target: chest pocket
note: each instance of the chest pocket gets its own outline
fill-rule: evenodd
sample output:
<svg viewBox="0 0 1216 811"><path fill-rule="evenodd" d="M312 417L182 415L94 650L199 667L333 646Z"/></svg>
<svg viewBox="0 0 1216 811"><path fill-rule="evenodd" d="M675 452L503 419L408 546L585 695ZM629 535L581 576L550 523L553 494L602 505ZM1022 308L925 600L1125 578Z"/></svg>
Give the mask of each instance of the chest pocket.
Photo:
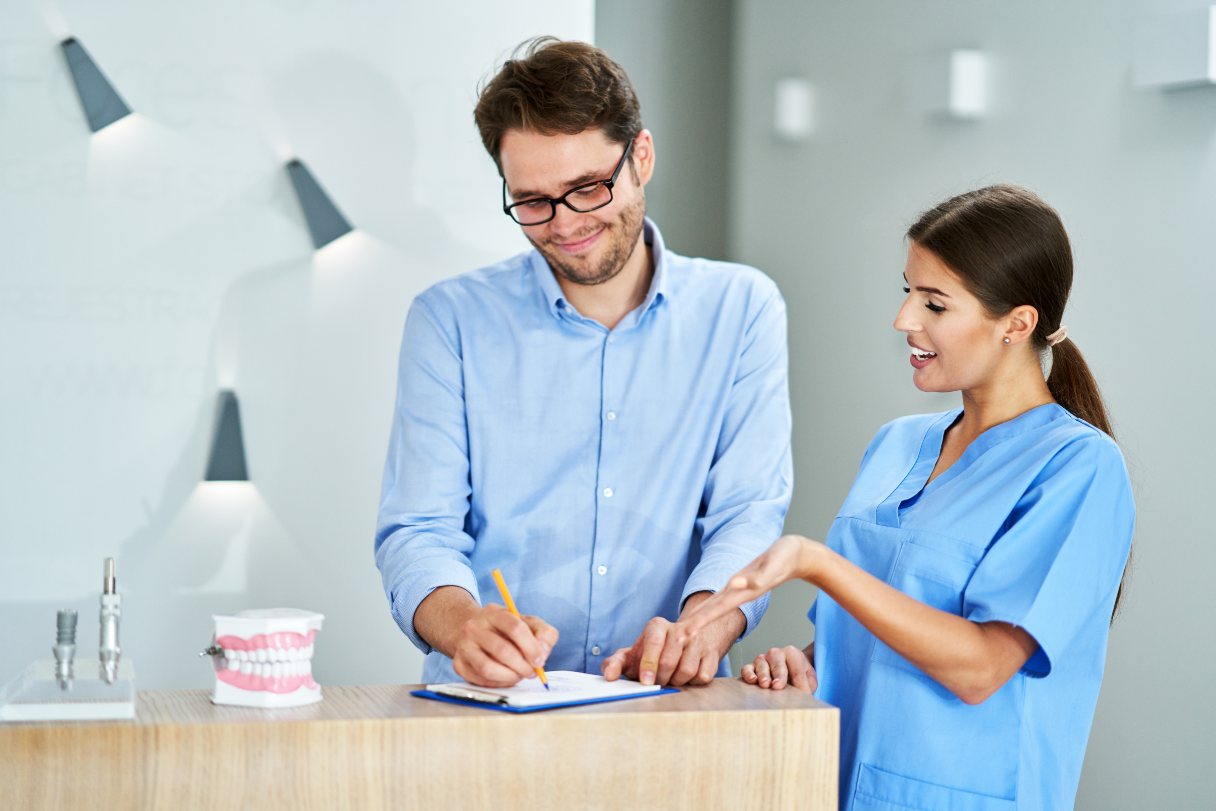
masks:
<svg viewBox="0 0 1216 811"><path fill-rule="evenodd" d="M962 617L964 592L983 554L982 548L942 535L918 530L904 533L886 583L928 606ZM920 670L879 640L875 640L872 661L899 667L920 674Z"/></svg>

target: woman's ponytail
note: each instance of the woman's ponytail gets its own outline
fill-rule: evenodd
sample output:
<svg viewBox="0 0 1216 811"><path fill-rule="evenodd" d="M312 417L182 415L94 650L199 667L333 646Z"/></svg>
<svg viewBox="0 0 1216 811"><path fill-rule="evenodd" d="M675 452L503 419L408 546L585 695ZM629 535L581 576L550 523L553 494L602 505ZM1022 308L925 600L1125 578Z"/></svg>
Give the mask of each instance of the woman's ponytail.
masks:
<svg viewBox="0 0 1216 811"><path fill-rule="evenodd" d="M1109 416L1097 383L1079 349L1074 342L1066 338L1050 348L1051 356L1051 368L1047 381L1048 389L1056 402L1071 413L1113 437Z"/></svg>
<svg viewBox="0 0 1216 811"><path fill-rule="evenodd" d="M1114 438L1106 408L1097 383L1079 349L1074 342L1066 338L1050 348L1052 356L1051 369L1047 379L1047 386L1054 400L1063 408ZM1112 622L1118 613L1131 566L1132 550L1129 550L1129 557L1120 581L1112 612Z"/></svg>

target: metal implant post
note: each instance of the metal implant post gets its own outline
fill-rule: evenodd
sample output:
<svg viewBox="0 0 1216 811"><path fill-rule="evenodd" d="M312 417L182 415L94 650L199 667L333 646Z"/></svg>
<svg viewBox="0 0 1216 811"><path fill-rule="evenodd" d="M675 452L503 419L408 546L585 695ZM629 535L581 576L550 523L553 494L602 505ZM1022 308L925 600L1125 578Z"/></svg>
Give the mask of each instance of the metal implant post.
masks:
<svg viewBox="0 0 1216 811"><path fill-rule="evenodd" d="M61 689L66 690L71 688L74 676L73 669L76 637L77 611L69 609L62 609L57 612L57 639L52 651L56 662L55 675Z"/></svg>
<svg viewBox="0 0 1216 811"><path fill-rule="evenodd" d="M115 562L113 558L107 558L104 565L103 590L100 600L100 632L99 649L100 671L101 678L108 684L112 684L116 681L120 655L119 638L119 622L121 614L121 598L116 589Z"/></svg>

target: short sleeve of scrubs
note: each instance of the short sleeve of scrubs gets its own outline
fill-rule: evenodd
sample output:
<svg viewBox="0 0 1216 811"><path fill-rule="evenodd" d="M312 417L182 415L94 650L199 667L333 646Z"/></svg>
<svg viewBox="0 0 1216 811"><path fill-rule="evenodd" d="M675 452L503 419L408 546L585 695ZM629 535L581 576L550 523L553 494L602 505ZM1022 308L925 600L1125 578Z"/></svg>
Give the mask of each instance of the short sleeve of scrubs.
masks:
<svg viewBox="0 0 1216 811"><path fill-rule="evenodd" d="M963 615L974 622L1002 621L1025 629L1041 646L1022 669L1028 676L1043 677L1050 673L1053 659L1065 652L1078 633L1100 611L1108 614L1128 555L1135 507L1123 458L1113 440L1096 432L1065 445L1048 461L1012 511L1003 530L980 561L964 593Z"/></svg>

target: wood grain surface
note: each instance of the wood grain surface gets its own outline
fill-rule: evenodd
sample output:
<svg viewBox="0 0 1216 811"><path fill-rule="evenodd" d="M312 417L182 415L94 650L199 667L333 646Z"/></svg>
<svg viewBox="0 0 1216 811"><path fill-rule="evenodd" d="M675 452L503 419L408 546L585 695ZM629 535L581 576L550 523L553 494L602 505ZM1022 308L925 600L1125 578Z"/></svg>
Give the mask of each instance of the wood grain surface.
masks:
<svg viewBox="0 0 1216 811"><path fill-rule="evenodd" d="M590 808L729 809L836 809L839 721L837 710L793 690L766 692L728 678L665 696L518 715L410 697L416 686L326 687L322 703L300 708L265 710L211 705L207 690L139 693L136 721L0 725L0 789L5 807L18 809L69 808L339 809L482 808L499 811Z"/></svg>

